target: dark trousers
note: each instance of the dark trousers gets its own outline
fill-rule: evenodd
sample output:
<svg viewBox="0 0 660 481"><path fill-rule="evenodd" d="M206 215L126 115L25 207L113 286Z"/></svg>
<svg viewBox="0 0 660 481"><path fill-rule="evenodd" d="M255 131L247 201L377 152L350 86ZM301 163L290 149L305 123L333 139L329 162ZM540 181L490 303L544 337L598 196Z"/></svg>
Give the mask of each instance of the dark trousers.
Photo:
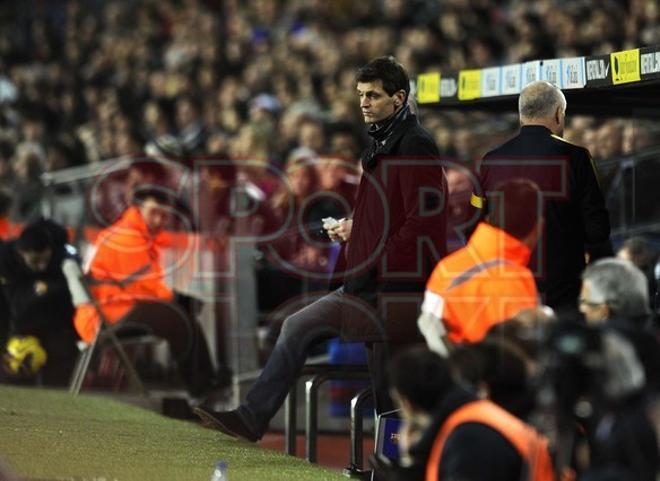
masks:
<svg viewBox="0 0 660 481"><path fill-rule="evenodd" d="M201 327L192 314L175 303L157 302L139 302L121 322L118 326L118 334L122 336L146 332L167 340L171 352L177 364L178 370L189 391L194 396L198 396L216 384L215 372L209 352L208 345Z"/></svg>
<svg viewBox="0 0 660 481"><path fill-rule="evenodd" d="M40 340L47 353L48 359L41 373L41 383L45 386L68 386L70 381L72 372L79 353L76 343L77 341L77 336L74 330L70 329L60 333L42 337Z"/></svg>
<svg viewBox="0 0 660 481"><path fill-rule="evenodd" d="M283 324L281 332L273 350L260 376L247 394L245 403L238 408L238 413L255 434L261 436L266 432L269 422L281 406L303 367L310 351L318 344L341 334L342 326L342 305L346 302L348 296L344 293L343 288L339 288L286 318ZM383 346L369 350L374 359L369 364L371 376L374 381L377 411L381 412L391 406L384 382L384 370L386 363L387 351ZM388 401L381 401L384 395Z"/></svg>

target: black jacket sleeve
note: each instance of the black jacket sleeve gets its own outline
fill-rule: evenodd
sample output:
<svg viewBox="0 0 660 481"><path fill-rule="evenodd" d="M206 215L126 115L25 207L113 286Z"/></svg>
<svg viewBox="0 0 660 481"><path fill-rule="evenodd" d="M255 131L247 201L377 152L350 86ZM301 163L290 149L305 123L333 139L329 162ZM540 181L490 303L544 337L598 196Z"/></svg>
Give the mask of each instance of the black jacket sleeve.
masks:
<svg viewBox="0 0 660 481"><path fill-rule="evenodd" d="M590 255L592 260L613 255L613 251L610 239L610 222L603 195L598 182L595 165L587 149L578 149L577 158L573 158L576 184L576 194L579 200L584 229L585 248Z"/></svg>

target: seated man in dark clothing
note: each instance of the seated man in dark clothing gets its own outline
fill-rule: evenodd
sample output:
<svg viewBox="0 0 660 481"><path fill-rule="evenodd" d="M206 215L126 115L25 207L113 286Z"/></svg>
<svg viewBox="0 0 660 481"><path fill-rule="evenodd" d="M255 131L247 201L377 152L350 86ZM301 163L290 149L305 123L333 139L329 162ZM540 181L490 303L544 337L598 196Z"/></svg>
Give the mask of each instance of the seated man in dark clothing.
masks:
<svg viewBox="0 0 660 481"><path fill-rule="evenodd" d="M67 233L61 226L49 220L42 219L26 227L18 238L0 246L0 278L1 286L8 308L4 314L9 318L5 320L9 327L9 342L13 338L23 336L35 336L47 354L47 361L40 373L41 382L45 385L62 386L67 384L77 355L76 336L72 322L74 311L69 290L61 269L62 259L72 256L67 249ZM17 381L16 377L9 373L5 372L8 381ZM10 353L5 353L6 360L11 357Z"/></svg>

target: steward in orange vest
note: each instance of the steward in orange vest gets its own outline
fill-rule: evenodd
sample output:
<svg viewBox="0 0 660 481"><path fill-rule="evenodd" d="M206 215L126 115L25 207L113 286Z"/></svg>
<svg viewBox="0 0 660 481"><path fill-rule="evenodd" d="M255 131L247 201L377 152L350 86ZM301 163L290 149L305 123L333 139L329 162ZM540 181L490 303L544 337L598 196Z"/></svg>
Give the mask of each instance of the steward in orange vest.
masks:
<svg viewBox="0 0 660 481"><path fill-rule="evenodd" d="M494 208L488 223L480 223L466 246L446 257L439 262L428 280L422 310L418 320L418 327L426 339L429 348L442 354L446 354L448 344L464 342L471 343L480 341L491 327L512 317L522 309L538 307L536 286L532 274L526 265L542 229L537 209L538 188L531 181L515 179L505 183L499 188L503 195L494 201L499 208Z"/></svg>
<svg viewBox="0 0 660 481"><path fill-rule="evenodd" d="M381 474L380 479L403 481L413 480L438 481L553 481L555 477L546 439L525 423L491 402L477 399L474 394L454 382L447 361L434 352L417 348L400 353L394 358L389 370L393 398L401 409L402 426L399 431L399 451L404 462L380 463L378 458L374 460L375 467Z"/></svg>
<svg viewBox="0 0 660 481"><path fill-rule="evenodd" d="M426 481L436 481L444 478L440 477L442 463L451 463L455 454L450 447L451 436L455 434L458 438L458 429L468 430L470 424L479 424L495 432L511 444L522 459L523 464L522 469L526 474L517 479L533 481L551 481L555 480L547 439L532 428L500 407L488 400L475 400L464 404L449 415L443 423L434 441L426 468ZM456 442L454 450L460 449ZM459 457L463 455L456 453Z"/></svg>
<svg viewBox="0 0 660 481"><path fill-rule="evenodd" d="M156 212L156 203L147 198L142 207L132 206L125 211L116 223L100 232L95 242L93 254L88 270L93 280L91 292L99 304L108 322L113 324L120 320L140 300L157 300L172 301L173 293L165 283L163 269L159 262L163 235L158 229L163 220L158 217L161 213ZM88 304L77 308L74 324L82 340L92 342L98 328L99 317L95 309ZM141 211L144 207L146 214L156 219L150 221L152 225L148 225Z"/></svg>
<svg viewBox="0 0 660 481"><path fill-rule="evenodd" d="M208 345L202 330L186 303L190 304L192 298L174 292L164 282L164 270L160 263L161 250L166 244L163 229L174 201L161 191L152 189L140 189L134 195L135 205L128 208L116 223L101 232L95 242L93 255L88 270L92 277L90 289L108 323L114 324L120 321L131 327L144 330L167 340L172 354L176 359L180 374L192 395L197 396L221 386L229 380L229 372L222 372L222 380L216 373L208 351ZM94 306L86 304L77 307L74 324L79 335L85 342L92 342L100 325L99 315Z"/></svg>

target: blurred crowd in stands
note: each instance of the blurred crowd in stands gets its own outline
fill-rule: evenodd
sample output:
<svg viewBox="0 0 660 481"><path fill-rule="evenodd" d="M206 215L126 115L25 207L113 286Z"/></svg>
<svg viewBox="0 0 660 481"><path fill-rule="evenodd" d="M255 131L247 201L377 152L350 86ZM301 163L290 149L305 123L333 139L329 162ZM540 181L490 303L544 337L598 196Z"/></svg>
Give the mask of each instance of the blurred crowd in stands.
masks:
<svg viewBox="0 0 660 481"><path fill-rule="evenodd" d="M0 9L0 216L18 223L37 220L46 197L42 174L77 166L93 166L109 159L169 159L181 166L167 173L169 184L187 191L187 205L200 229L218 239L231 228L261 234L275 231L291 217L313 226L324 216L347 217L361 169L357 160L365 144L365 131L354 89L354 68L385 52L392 52L413 76L423 71L482 67L534 59L608 53L615 50L660 43L660 9L654 0L610 0L602 2L449 0L442 2L417 0L325 1L230 0L128 1L33 0L27 3L3 2ZM487 150L511 137L518 127L517 116L424 110L420 113L424 124L434 135L442 153L471 168ZM660 126L644 120L595 118L569 115L565 138L587 147L603 167L601 183L605 192L617 184L619 169L606 162L648 149L655 143ZM130 203L131 190L139 184L164 182L148 168L131 168L127 162L122 169L104 168L95 188L87 188L88 224L103 226L111 224ZM227 187L238 181L248 186L247 204L256 203L262 218L257 226L237 226L212 220L230 208ZM303 248L293 234L278 244L292 263L319 269L330 261L333 253ZM471 188L468 177L451 168L448 172L453 226L460 222ZM310 213L306 201L316 191L334 192L337 198ZM239 165L221 164L229 158Z"/></svg>
<svg viewBox="0 0 660 481"><path fill-rule="evenodd" d="M143 153L186 162L197 155L251 159L282 167L293 157L337 156L354 161L364 145L363 129L353 85L354 67L384 52L392 52L413 76L427 70L490 66L534 59L605 53L620 49L660 43L660 9L654 0L610 0L605 2L525 1L521 0L483 1L449 0L444 2L391 0L354 2L252 0L247 2L190 0L172 1L31 1L27 3L3 2L0 14L0 186L13 190L11 218L20 222L35 219L43 193L41 173ZM432 131L443 152L462 161L472 161L517 129L516 117L499 117L497 121L486 115L423 112L424 125ZM566 137L589 148L599 160L642 149L652 143L658 128L628 121L575 118L569 121ZM256 166L240 174L260 178L260 168ZM263 182L266 196L272 194Z"/></svg>

